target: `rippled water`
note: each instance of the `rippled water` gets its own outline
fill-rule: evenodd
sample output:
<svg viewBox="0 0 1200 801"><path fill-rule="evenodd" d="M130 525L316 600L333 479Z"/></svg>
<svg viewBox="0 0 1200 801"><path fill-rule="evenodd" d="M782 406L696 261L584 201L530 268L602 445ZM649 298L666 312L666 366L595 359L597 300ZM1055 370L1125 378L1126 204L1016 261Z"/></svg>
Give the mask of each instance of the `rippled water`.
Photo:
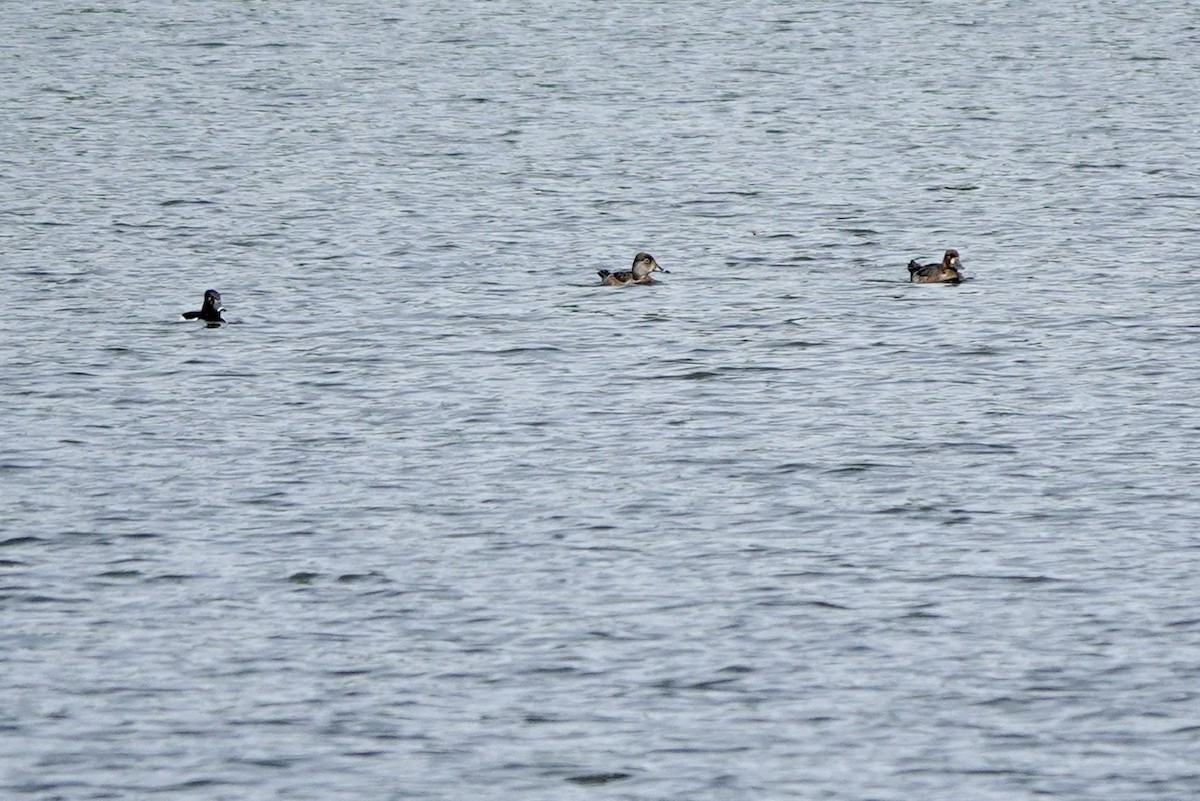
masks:
<svg viewBox="0 0 1200 801"><path fill-rule="evenodd" d="M1200 432L1199 20L1192 4L949 2L451 4L126 1L91 6L4 3L0 52L0 254L5 274L0 407L0 796L16 798L829 798L833 799L1188 798L1200 793L1200 610L1196 441ZM961 250L971 280L956 287L905 284L908 259L934 260L948 246ZM670 273L653 287L598 288L595 269L626 269L635 251L648 249ZM221 290L231 323L216 330L175 321L210 285Z"/></svg>

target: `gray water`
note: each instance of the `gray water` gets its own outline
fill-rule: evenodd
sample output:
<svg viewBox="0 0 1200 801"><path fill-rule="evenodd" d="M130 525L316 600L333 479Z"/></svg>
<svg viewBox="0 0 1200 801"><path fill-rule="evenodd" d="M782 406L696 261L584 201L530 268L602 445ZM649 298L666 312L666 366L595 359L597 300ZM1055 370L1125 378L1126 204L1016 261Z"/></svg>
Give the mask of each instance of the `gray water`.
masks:
<svg viewBox="0 0 1200 801"><path fill-rule="evenodd" d="M0 246L5 307L0 326L0 798L267 799L852 799L1195 798L1200 792L1200 502L1195 444L1200 433L1200 13L1191 2L488 3L114 2L0 4ZM933 260L957 247L971 279L956 287L906 284L908 259ZM596 269L624 269L641 249L671 271L656 287L600 288ZM215 329L176 320L210 285L223 293L229 324Z"/></svg>

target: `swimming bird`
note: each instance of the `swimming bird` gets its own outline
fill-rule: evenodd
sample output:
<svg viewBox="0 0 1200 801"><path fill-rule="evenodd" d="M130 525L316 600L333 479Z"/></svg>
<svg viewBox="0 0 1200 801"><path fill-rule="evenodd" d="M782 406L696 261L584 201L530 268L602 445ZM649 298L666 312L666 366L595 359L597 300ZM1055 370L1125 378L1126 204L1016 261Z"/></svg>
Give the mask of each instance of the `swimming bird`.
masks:
<svg viewBox="0 0 1200 801"><path fill-rule="evenodd" d="M612 272L603 269L598 271L602 284L609 286L621 286L633 284L647 284L656 283L651 277L652 272L657 271L665 273L669 272L659 266L654 257L647 253L639 251L634 258L631 270Z"/></svg>
<svg viewBox="0 0 1200 801"><path fill-rule="evenodd" d="M220 307L221 297L219 292L214 289L209 289L205 291L201 309L197 311L187 311L182 314L183 319L199 319L211 324L223 323L225 322L221 315L224 309Z"/></svg>
<svg viewBox="0 0 1200 801"><path fill-rule="evenodd" d="M922 266L915 260L910 261L908 268L910 275L910 282L929 283L956 283L962 280L961 264L959 258L959 253L954 249L947 249L940 263L933 263Z"/></svg>

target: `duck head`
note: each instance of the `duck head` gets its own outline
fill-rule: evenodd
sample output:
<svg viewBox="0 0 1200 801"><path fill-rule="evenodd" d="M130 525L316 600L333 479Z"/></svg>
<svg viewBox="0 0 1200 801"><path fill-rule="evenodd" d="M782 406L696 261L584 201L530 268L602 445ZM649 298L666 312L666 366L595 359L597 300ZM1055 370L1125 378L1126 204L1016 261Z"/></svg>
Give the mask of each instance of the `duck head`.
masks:
<svg viewBox="0 0 1200 801"><path fill-rule="evenodd" d="M632 266L632 272L635 280L640 281L645 280L653 271L668 272L659 266L654 257L647 253L643 252L639 252L634 258Z"/></svg>

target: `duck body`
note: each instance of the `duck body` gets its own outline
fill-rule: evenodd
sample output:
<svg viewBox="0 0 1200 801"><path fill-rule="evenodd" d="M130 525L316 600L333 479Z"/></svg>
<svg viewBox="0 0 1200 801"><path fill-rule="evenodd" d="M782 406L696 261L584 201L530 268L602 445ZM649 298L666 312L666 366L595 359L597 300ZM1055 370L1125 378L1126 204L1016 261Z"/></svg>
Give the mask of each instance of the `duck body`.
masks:
<svg viewBox="0 0 1200 801"><path fill-rule="evenodd" d="M652 271L669 272L660 267L651 254L640 252L634 258L631 270L612 272L603 269L598 271L603 286L622 286L634 284L649 284L656 283L651 276Z"/></svg>
<svg viewBox="0 0 1200 801"><path fill-rule="evenodd" d="M910 261L908 268L910 276L910 282L923 283L959 283L962 279L961 264L957 250L949 248L945 253L941 262L922 265L915 260Z"/></svg>
<svg viewBox="0 0 1200 801"><path fill-rule="evenodd" d="M187 311L182 314L182 318L188 320L198 319L210 324L218 324L226 322L221 315L224 310L220 305L221 301L220 293L213 288L205 291L201 309L197 311Z"/></svg>

